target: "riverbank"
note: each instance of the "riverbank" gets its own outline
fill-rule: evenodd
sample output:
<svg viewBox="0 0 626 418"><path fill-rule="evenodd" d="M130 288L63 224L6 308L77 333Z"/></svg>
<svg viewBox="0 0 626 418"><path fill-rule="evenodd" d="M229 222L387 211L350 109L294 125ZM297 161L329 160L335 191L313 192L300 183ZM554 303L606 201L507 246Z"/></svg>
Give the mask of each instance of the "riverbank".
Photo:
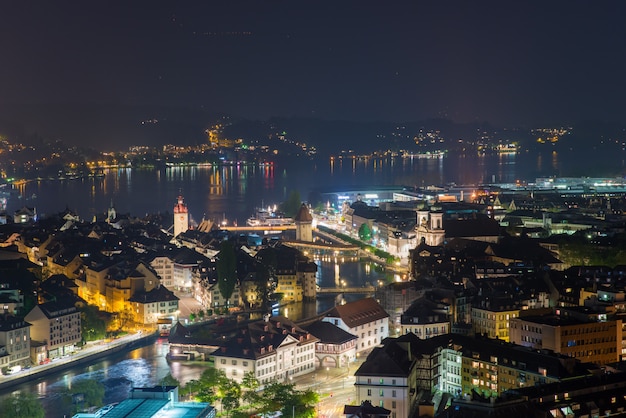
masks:
<svg viewBox="0 0 626 418"><path fill-rule="evenodd" d="M344 245L359 245L365 248L360 248L358 252L359 257L371 260L384 266L391 271L401 275L405 275L409 273L409 266L390 256L386 258L381 257L370 250L371 246L354 239L355 242L350 242L343 239L339 233L331 228L318 226L314 232L327 239L336 241Z"/></svg>
<svg viewBox="0 0 626 418"><path fill-rule="evenodd" d="M88 343L85 347L73 354L64 358L56 359L47 364L34 366L11 375L5 376L0 376L0 392L8 392L15 386L36 379L64 371L73 367L92 363L100 359L113 354L139 348L152 343L158 338L158 333L147 334L143 333L137 333L118 338L109 342L101 341Z"/></svg>

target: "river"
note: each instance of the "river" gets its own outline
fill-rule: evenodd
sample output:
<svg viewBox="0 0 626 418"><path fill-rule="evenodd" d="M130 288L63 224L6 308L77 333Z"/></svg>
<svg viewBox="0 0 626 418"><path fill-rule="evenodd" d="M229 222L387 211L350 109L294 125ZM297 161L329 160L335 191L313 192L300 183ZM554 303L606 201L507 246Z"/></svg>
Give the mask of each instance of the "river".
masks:
<svg viewBox="0 0 626 418"><path fill-rule="evenodd" d="M11 392L20 391L36 394L44 407L47 418L58 418L68 416L71 412L71 405L65 404L63 395L73 383L82 379L92 379L102 383L105 388L104 404L121 401L127 398L130 387L143 387L157 384L163 377L170 373L182 383L199 377L204 369L204 365L196 364L174 363L170 365L164 357L168 350L167 340L159 339L153 344L124 353L115 354L104 360L100 360L88 366L80 366L22 384L14 387ZM1 395L6 396L7 392Z"/></svg>

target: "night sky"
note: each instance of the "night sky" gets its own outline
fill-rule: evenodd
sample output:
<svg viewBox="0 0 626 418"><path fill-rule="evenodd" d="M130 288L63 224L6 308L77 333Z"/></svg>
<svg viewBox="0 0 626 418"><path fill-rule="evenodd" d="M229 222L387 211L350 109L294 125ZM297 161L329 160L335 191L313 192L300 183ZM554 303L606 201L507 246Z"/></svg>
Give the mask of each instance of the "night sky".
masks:
<svg viewBox="0 0 626 418"><path fill-rule="evenodd" d="M273 116L298 116L361 121L372 120L408 121L431 117L446 117L459 122L483 120L501 124L565 123L586 118L626 122L626 23L626 1L350 1L271 1L51 1L39 1L3 1L0 5L0 104L33 103L68 103L197 106L246 118L263 119Z"/></svg>

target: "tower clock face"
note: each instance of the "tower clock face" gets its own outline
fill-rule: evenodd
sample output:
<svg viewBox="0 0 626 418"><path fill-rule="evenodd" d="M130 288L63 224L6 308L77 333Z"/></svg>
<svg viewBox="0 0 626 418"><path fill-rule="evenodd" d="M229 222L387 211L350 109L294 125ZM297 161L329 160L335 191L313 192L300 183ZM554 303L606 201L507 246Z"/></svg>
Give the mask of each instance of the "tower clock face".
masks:
<svg viewBox="0 0 626 418"><path fill-rule="evenodd" d="M180 220L183 221L184 221L184 216L180 216Z"/></svg>

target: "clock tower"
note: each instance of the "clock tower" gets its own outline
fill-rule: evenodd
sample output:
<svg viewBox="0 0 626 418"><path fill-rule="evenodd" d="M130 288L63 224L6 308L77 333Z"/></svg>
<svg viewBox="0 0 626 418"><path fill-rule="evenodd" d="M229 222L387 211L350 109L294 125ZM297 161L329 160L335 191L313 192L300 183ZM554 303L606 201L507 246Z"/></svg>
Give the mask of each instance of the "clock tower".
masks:
<svg viewBox="0 0 626 418"><path fill-rule="evenodd" d="M187 206L184 202L182 194L177 197L179 198L176 205L175 205L173 210L174 214L174 235L175 237L184 232L188 231L188 211Z"/></svg>

